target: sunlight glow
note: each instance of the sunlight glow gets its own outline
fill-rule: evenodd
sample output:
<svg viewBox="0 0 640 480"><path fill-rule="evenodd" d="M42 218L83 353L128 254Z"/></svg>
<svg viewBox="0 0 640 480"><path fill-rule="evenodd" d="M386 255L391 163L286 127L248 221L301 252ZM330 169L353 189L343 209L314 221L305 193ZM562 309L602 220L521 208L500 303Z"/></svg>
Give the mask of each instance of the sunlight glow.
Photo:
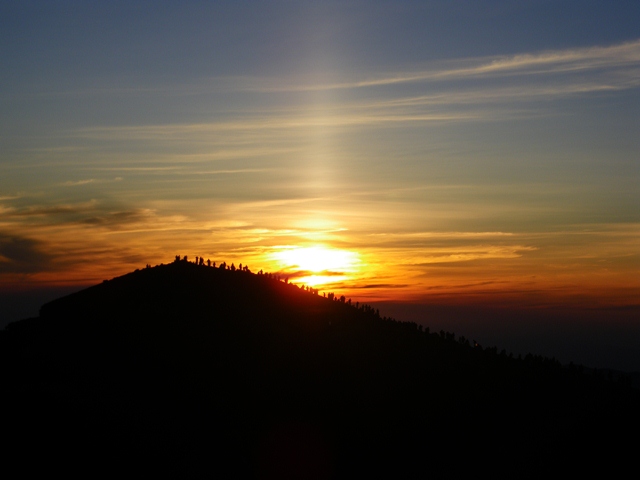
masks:
<svg viewBox="0 0 640 480"><path fill-rule="evenodd" d="M280 251L273 253L273 259L280 263L283 268L292 269L297 269L315 273L328 272L332 272L345 273L354 271L359 263L358 255L354 252L330 248L322 246L315 246L313 247L283 247Z"/></svg>
<svg viewBox="0 0 640 480"><path fill-rule="evenodd" d="M277 269L292 275L291 282L314 287L323 285L336 284L349 279L360 270L362 265L359 253L317 245L309 247L283 246L277 247L277 251L271 254L271 261L276 264Z"/></svg>

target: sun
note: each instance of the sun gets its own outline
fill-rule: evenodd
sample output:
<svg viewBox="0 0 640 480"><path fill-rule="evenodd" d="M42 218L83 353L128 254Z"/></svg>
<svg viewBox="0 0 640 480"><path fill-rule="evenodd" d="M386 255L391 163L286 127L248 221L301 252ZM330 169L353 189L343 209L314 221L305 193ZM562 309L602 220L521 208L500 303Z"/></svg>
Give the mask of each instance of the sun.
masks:
<svg viewBox="0 0 640 480"><path fill-rule="evenodd" d="M357 254L349 251L329 248L321 246L315 246L313 247L290 247L275 253L274 258L279 261L285 266L291 268L296 268L315 273L319 273L325 271L335 271L346 272L352 270L357 262Z"/></svg>
<svg viewBox="0 0 640 480"><path fill-rule="evenodd" d="M360 262L357 252L332 248L324 246L298 247L282 247L272 254L272 259L284 270L305 272L309 274L297 279L304 283L313 286L344 279L357 270Z"/></svg>

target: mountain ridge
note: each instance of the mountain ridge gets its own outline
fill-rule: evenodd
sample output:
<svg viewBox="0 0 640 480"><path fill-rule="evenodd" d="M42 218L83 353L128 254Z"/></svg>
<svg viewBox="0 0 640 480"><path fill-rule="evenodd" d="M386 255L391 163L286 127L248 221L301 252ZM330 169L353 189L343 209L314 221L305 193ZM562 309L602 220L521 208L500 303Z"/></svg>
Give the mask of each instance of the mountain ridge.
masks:
<svg viewBox="0 0 640 480"><path fill-rule="evenodd" d="M12 324L0 337L4 386L12 392L5 407L18 414L8 430L19 438L26 425L42 434L37 451L50 451L57 431L71 432L62 444L80 451L94 461L104 461L106 451L117 465L133 458L140 466L161 455L178 473L202 471L213 458L220 473L236 464L244 474L284 476L280 469L294 461L282 452L292 448L306 473L316 472L321 479L370 472L415 472L421 468L420 456L428 452L446 460L464 457L480 461L493 447L509 454L502 462L513 466L544 456L544 464L563 458L568 444L577 451L600 453L625 446L616 441L601 442L593 432L615 437L638 426L638 391L623 383L588 377L553 360L529 355L519 360L489 348L475 347L449 333L432 333L415 324L380 317L374 309L283 282L272 275L198 265L183 260L139 270L44 304L38 318ZM483 432L501 432L489 448L475 436ZM65 456L54 448L56 460ZM101 449L88 449L91 441Z"/></svg>

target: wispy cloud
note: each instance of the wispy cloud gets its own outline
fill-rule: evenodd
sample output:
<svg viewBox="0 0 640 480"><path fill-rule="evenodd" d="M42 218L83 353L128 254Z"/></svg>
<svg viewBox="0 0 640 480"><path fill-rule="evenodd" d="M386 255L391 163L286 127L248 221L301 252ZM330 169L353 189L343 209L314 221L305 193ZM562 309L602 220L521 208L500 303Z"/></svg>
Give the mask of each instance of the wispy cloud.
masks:
<svg viewBox="0 0 640 480"><path fill-rule="evenodd" d="M367 114L354 114L336 112L332 114L317 115L313 113L302 114L298 112L287 115L274 114L270 116L249 118L243 121L226 121L196 124L178 124L112 127L98 127L82 128L76 132L76 136L96 140L151 140L170 141L173 136L193 136L248 131L281 131L290 136L292 130L316 129L323 127L373 126L385 124L416 122L428 122L437 123L473 120L483 118L483 114L473 112L451 113L397 113L371 112Z"/></svg>
<svg viewBox="0 0 640 480"><path fill-rule="evenodd" d="M403 289L409 286L408 284L382 283L376 284L364 284L349 286L349 289L358 290L363 289L361 290L374 289L385 289L383 290L392 289Z"/></svg>
<svg viewBox="0 0 640 480"><path fill-rule="evenodd" d="M167 226L167 217L160 221L155 211L147 208L122 208L108 203L92 200L87 202L31 205L19 208L16 207L0 212L0 223L6 227L19 228L33 228L50 226L60 228L78 228L78 226L88 226L115 231L142 226L157 225L158 228Z"/></svg>
<svg viewBox="0 0 640 480"><path fill-rule="evenodd" d="M73 186L77 186L84 185L92 183L94 183L97 181L94 179L84 179L86 180L71 181L67 181L61 184L63 186L68 186L66 187Z"/></svg>
<svg viewBox="0 0 640 480"><path fill-rule="evenodd" d="M201 170L184 170L176 172L175 171L175 175L213 175L211 176L220 175L234 175L252 173L262 173L272 171L272 169L262 168L240 168L238 169L223 169Z"/></svg>
<svg viewBox="0 0 640 480"><path fill-rule="evenodd" d="M96 208L96 201L94 200L84 202L80 202L71 204L67 203L41 204L34 204L18 208L16 207L12 208L3 215L6 217L48 217L60 215L68 215L81 214L92 210Z"/></svg>
<svg viewBox="0 0 640 480"><path fill-rule="evenodd" d="M429 93L421 95L398 95L406 89L378 89L363 97L356 95L320 105L308 104L302 97L299 104L269 108L258 102L254 110L247 108L234 112L233 118L197 123L84 127L69 134L78 139L176 143L187 142L201 146L203 141L212 146L222 139L231 147L212 149L192 161L207 161L291 153L291 145L273 144L275 133L290 137L298 132L313 131L323 128L373 127L420 123L444 124L454 122L484 121L515 114L514 102L530 102L545 99L551 100L563 97L620 91L640 87L640 40L619 45L543 52L509 56L461 60L421 71L385 76L370 80L315 84L310 84L303 79L256 79L237 82L239 90L254 90L261 93L345 89L349 90L403 84L414 84L422 89L421 82L429 82ZM249 141L261 143L260 148L246 148ZM478 79L472 84L456 80ZM492 77L491 86L481 79ZM258 139L259 133L268 136Z"/></svg>
<svg viewBox="0 0 640 480"><path fill-rule="evenodd" d="M480 245L476 246L468 246L461 248L452 247L444 248L429 248L425 249L407 263L420 266L436 264L460 262L467 262L476 260L495 259L512 259L521 257L524 252L537 250L537 247L522 245Z"/></svg>
<svg viewBox="0 0 640 480"><path fill-rule="evenodd" d="M533 52L525 52L520 54L458 59L434 63L424 68L390 73L380 72L350 73L347 78L318 82L315 76L265 77L251 77L245 76L208 78L185 84L168 84L151 87L87 88L70 91L40 93L46 95L77 96L115 96L144 95L168 97L223 95L230 92L281 93L371 89L381 87L426 83L437 84L444 82L474 79L523 77L544 75L550 78L575 75L573 81L565 85L552 88L539 88L529 95L560 95L635 88L639 86L640 54L640 39L618 44ZM82 149L80 146L55 147L61 152ZM225 127L237 129L239 125Z"/></svg>
<svg viewBox="0 0 640 480"><path fill-rule="evenodd" d="M457 239L461 238L465 239L474 238L499 237L511 237L515 235L511 232L503 232L497 231L499 232L413 232L401 233L403 232L395 233L373 233L369 235L373 237L392 238L412 238L410 239L419 238L434 238Z"/></svg>
<svg viewBox="0 0 640 480"><path fill-rule="evenodd" d="M244 85L240 78L239 84L243 89L266 92L311 91L364 88L442 80L454 80L467 78L506 75L520 75L562 73L582 71L591 71L604 69L615 70L623 68L636 69L640 64L640 39L630 42L609 46L596 46L584 48L549 51L508 56L503 56L452 61L445 65L425 70L393 74L366 79L329 83L311 84L302 79L295 82L283 82L282 79L268 81L245 79Z"/></svg>
<svg viewBox="0 0 640 480"><path fill-rule="evenodd" d="M68 187L83 186L83 185L103 183L109 183L122 181L124 179L121 177L116 177L112 179L97 179L93 178L74 181L67 181L60 184L61 186Z"/></svg>
<svg viewBox="0 0 640 480"><path fill-rule="evenodd" d="M441 290L445 289L449 291L453 289L457 290L460 289L475 289L479 287L498 284L503 285L509 282L504 281L486 281L484 282L478 282L465 284L443 285L433 285L425 287L425 290Z"/></svg>
<svg viewBox="0 0 640 480"><path fill-rule="evenodd" d="M502 104L517 101L544 100L552 100L557 98L582 94L611 92L628 88L634 88L640 86L640 75L614 82L603 83L595 81L576 83L560 84L549 86L543 86L532 84L494 88L475 89L463 91L448 91L435 94L396 98L372 103L366 106L370 108L390 108L428 106L437 107L455 105Z"/></svg>

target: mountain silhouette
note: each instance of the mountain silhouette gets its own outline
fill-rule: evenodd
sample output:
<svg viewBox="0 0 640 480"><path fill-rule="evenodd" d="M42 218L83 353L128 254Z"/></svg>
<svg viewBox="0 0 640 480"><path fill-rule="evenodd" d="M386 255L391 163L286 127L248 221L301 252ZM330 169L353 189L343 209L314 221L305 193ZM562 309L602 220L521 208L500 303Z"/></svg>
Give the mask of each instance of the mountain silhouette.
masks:
<svg viewBox="0 0 640 480"><path fill-rule="evenodd" d="M621 466L639 424L639 392L622 380L612 380L560 365L556 360L530 355L519 359L444 332L431 332L416 325L381 317L375 309L284 282L271 275L212 267L178 260L170 264L139 270L45 304L38 317L10 324L0 335L6 458L26 469L61 468L78 473L104 471L172 474L183 477L342 478L365 475L410 477L478 470L519 474L568 464L586 466L597 460Z"/></svg>

